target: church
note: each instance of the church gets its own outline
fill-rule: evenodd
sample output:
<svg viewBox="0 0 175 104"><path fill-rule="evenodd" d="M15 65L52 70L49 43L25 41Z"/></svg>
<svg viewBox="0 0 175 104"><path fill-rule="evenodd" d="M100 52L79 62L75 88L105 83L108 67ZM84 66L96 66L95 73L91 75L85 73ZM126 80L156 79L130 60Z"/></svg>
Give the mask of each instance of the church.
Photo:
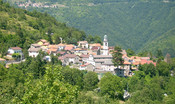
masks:
<svg viewBox="0 0 175 104"><path fill-rule="evenodd" d="M95 70L96 72L101 71L109 71L113 72L115 68L112 62L112 56L113 55L109 54L109 49L107 35L105 35L104 38L103 43L103 47L100 51L100 55L92 55L92 54L90 55L88 61L87 59L87 63L89 63L95 66Z"/></svg>

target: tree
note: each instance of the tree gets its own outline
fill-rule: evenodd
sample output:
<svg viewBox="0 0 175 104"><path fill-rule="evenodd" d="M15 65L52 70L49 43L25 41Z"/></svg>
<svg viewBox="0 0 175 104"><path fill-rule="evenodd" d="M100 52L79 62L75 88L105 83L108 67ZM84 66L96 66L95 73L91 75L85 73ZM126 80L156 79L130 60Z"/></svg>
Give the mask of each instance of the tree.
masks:
<svg viewBox="0 0 175 104"><path fill-rule="evenodd" d="M14 53L13 55L12 53L12 57L16 59L14 60L20 60L18 59L22 56L18 53Z"/></svg>
<svg viewBox="0 0 175 104"><path fill-rule="evenodd" d="M126 51L128 56L130 57L135 55L135 52L131 49L127 49Z"/></svg>
<svg viewBox="0 0 175 104"><path fill-rule="evenodd" d="M139 90L133 94L130 100L132 101L130 102L137 103L146 104L151 103L149 104L154 103L160 103L162 101L163 97L163 92L159 85L155 83L154 83L150 85L145 87L141 90Z"/></svg>
<svg viewBox="0 0 175 104"><path fill-rule="evenodd" d="M162 51L159 49L156 51L156 57L161 60L165 59L164 58Z"/></svg>
<svg viewBox="0 0 175 104"><path fill-rule="evenodd" d="M86 38L86 42L87 40L89 44L90 43L94 42L94 39L92 35L88 35Z"/></svg>
<svg viewBox="0 0 175 104"><path fill-rule="evenodd" d="M67 83L63 82L63 77L61 74L62 66L55 66L53 69L52 66L47 66L46 69L46 74L45 74L43 79L42 80L38 80L34 81L30 75L27 79L25 84L27 88L23 97L21 101L19 102L24 103L37 103L54 104L52 103L59 104L68 104L70 103L77 97L78 91L76 86L73 86Z"/></svg>
<svg viewBox="0 0 175 104"><path fill-rule="evenodd" d="M94 43L98 43L102 44L101 37L100 37L97 35L95 35L94 38Z"/></svg>
<svg viewBox="0 0 175 104"><path fill-rule="evenodd" d="M62 74L64 77L65 82L67 82L72 85L76 85L81 89L83 89L83 72L77 69L72 69L68 67L65 67L64 69L63 67Z"/></svg>
<svg viewBox="0 0 175 104"><path fill-rule="evenodd" d="M159 65L156 66L156 70L157 70L159 75L162 76L169 76L170 75L170 71L171 69L170 65L165 62L161 62L157 64Z"/></svg>
<svg viewBox="0 0 175 104"><path fill-rule="evenodd" d="M90 72L92 71L88 72L88 73L84 75L84 89L87 90L92 90L96 88L97 88L98 80L99 82L97 74L94 72Z"/></svg>
<svg viewBox="0 0 175 104"><path fill-rule="evenodd" d="M102 78L100 82L100 90L102 95L106 95L106 94L110 96L110 97L115 99L116 97L121 98L123 94L123 89L121 81L121 78L117 76L113 75L110 73L106 73Z"/></svg>
<svg viewBox="0 0 175 104"><path fill-rule="evenodd" d="M119 67L117 66L122 65L124 61L122 57L122 52L121 54L122 50L121 47L117 46L116 47L115 45L114 50L112 54L113 57L112 62L115 64L113 65Z"/></svg>
<svg viewBox="0 0 175 104"><path fill-rule="evenodd" d="M151 78L152 77L156 75L156 70L155 66L151 63L150 64L146 64L139 66L139 70L142 71L144 71L146 75L150 74Z"/></svg>

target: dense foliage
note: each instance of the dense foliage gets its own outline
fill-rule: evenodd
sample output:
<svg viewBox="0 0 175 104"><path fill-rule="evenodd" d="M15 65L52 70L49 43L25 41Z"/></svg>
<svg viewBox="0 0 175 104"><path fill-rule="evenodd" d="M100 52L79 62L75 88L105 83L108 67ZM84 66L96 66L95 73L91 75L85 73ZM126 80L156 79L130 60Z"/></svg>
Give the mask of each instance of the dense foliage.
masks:
<svg viewBox="0 0 175 104"><path fill-rule="evenodd" d="M9 69L5 68L4 66L0 64L0 103L4 104L15 103L47 103L51 104L54 103L71 104L69 103L76 104L113 104L119 103L119 100L124 101L123 96L125 90L129 91L132 97L125 101L126 103L131 104L139 103L146 104L150 103L169 104L173 104L175 101L175 86L174 88L175 81L175 76L170 76L171 72L169 71L175 71L175 59L172 59L172 63L169 64L164 62L160 62L156 67L151 64L146 64L140 67L139 71L133 72L136 74L131 77L125 78L119 77L110 73L105 74L100 81L99 81L96 73L92 72L81 71L77 69L72 69L68 67L64 67L59 64L59 62L54 63L45 61L39 59L42 57L41 55L35 58L27 58L26 61L17 65L11 65ZM37 61L37 64L34 64L34 61Z"/></svg>
<svg viewBox="0 0 175 104"><path fill-rule="evenodd" d="M6 53L8 48L11 47L18 46L22 48L23 48L23 52L25 53L25 56L27 56L27 49L31 46L29 45L37 41L42 38L47 40L51 43L55 43L56 44L60 43L60 36L63 40L63 42L70 44L77 44L77 41L84 40L86 39L86 36L84 32L77 29L71 27L67 27L65 23L59 23L57 20L46 13L40 13L36 11L37 10L31 12L17 8L11 7L8 3L4 3L0 0L0 48L0 53L3 57ZM100 38L101 37L98 36L90 38L98 38L100 41L92 40L92 42L97 42L102 43Z"/></svg>
<svg viewBox="0 0 175 104"><path fill-rule="evenodd" d="M161 50L157 50L156 56L159 59L156 67L152 64L146 64L139 67L139 71L135 71L133 77L123 78L119 77L110 73L105 74L99 82L97 74L93 72L81 71L77 69L66 66L66 67L61 66L61 62L56 59L52 54L52 62L43 61L44 53L40 52L40 53L36 58L26 57L26 61L19 64L12 64L8 69L3 66L5 65L0 63L0 104L19 103L43 103L50 104L54 103L71 104L115 104L119 103L119 100L124 101L123 96L124 90L126 90L131 94L131 98L125 101L126 103L131 104L139 103L140 104L175 104L175 78L174 74L175 70L175 59L169 59L169 63L164 62L162 57L163 55ZM53 18L46 13L44 14L36 12L37 11L29 12L21 9L17 9L10 7L8 3L4 3L0 0L0 44L0 48L1 56L5 55L6 50L11 46L18 46L22 47L25 53L30 44L36 41L41 38L45 38L52 43L59 43L59 39L60 35L65 41L70 42L75 42L79 40L84 40L86 36L85 36L84 32L78 31L77 29L66 27L66 25L58 22ZM117 52L113 55L120 58L116 60L116 65L121 64L122 61L121 56L121 47L115 47L115 52ZM85 40L92 41L100 41L99 37L92 37L90 34ZM131 49L127 50L127 51L131 56L135 54ZM140 54L144 56L152 53L145 52ZM70 37L74 37L74 41L70 41ZM14 53L14 57L18 57L18 55ZM100 3L97 0L96 3ZM102 2L103 0L99 1Z"/></svg>
<svg viewBox="0 0 175 104"><path fill-rule="evenodd" d="M50 0L52 1L44 0L32 0L30 1L41 2L41 3L48 2L45 4L50 5L58 3L59 4L64 5L63 7L58 5L58 8L43 8L27 7L28 10L32 10L35 9L42 12L46 12L54 16L57 20L66 22L69 25L85 31L86 33L94 35L104 36L105 34L109 35L110 45L119 45L126 49L130 48L137 52L146 50L154 52L158 49L163 50L163 54L169 53L174 57L175 48L174 44L175 40L174 35L175 34L174 30L175 26L174 22L175 12L175 4L174 0L168 0L168 3L163 2L164 0ZM19 1L29 1L27 0L14 0L12 2ZM12 0L6 0L11 2Z"/></svg>

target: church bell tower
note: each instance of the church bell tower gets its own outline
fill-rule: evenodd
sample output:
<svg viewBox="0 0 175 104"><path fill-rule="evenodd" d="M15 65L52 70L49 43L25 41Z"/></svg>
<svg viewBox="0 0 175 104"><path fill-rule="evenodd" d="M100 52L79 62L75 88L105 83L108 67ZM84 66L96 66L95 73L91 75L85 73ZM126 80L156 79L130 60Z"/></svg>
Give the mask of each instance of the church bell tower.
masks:
<svg viewBox="0 0 175 104"><path fill-rule="evenodd" d="M103 47L103 55L109 55L108 46L108 44L107 35L104 36Z"/></svg>

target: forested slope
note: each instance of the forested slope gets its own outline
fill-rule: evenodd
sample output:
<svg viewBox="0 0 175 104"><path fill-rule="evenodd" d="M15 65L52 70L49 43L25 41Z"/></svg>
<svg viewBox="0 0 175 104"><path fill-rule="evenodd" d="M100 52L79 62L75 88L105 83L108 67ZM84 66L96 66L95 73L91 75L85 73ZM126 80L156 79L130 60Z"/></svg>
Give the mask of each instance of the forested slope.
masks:
<svg viewBox="0 0 175 104"><path fill-rule="evenodd" d="M31 10L36 9L42 12L47 12L56 18L57 20L65 22L69 25L80 29L85 31L86 33L94 35L100 35L101 37L105 34L109 35L110 45L119 45L126 49L129 48L133 49L138 52L146 48L148 44L174 28L175 28L175 24L174 20L175 14L175 4L174 0L131 0L75 0L55 0L49 1L39 0L35 0L35 3L40 2L42 3L47 2L47 3L43 5L61 4L57 8L53 8L35 7L29 6L25 9ZM165 54L168 50L160 46L157 42L156 46L157 48L149 47L149 50L154 51L159 47ZM170 49L174 49L175 48L165 43L163 44ZM26 0L15 0L14 3L15 5L20 4L17 1L28 1ZM164 38L170 38L168 36ZM34 3L33 0L30 1ZM5 0L10 1L12 0ZM170 43L173 42L169 41Z"/></svg>
<svg viewBox="0 0 175 104"><path fill-rule="evenodd" d="M157 49L162 49L160 48L164 49L164 54L169 53L171 53L172 57L175 57L175 28L167 32L161 36L156 39L152 41L147 43L143 49L139 51L145 50L146 51L150 51L154 50L155 51Z"/></svg>
<svg viewBox="0 0 175 104"><path fill-rule="evenodd" d="M51 43L56 43L56 44L60 43L60 37L62 37L65 43L77 43L77 41L82 40L84 40L86 37L85 33L74 28L68 27L63 23L57 22L57 20L46 13L40 13L36 11L31 12L17 8L15 8L11 7L8 3L3 3L2 0L0 0L0 48L0 53L3 57L6 53L8 48L11 47L18 46L22 48L26 56L27 54L27 49L29 48L30 44L35 42L42 38L46 39Z"/></svg>

